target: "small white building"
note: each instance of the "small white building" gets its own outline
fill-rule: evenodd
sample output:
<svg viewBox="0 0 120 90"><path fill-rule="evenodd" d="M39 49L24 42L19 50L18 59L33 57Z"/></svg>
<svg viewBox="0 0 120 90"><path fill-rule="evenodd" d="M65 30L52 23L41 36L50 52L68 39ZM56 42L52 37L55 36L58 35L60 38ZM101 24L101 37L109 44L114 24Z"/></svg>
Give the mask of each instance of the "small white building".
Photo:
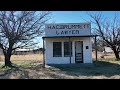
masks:
<svg viewBox="0 0 120 90"><path fill-rule="evenodd" d="M105 46L104 49L105 47L105 52L108 53L113 53L113 50L109 47Z"/></svg>
<svg viewBox="0 0 120 90"><path fill-rule="evenodd" d="M45 27L45 36L43 38L43 45L45 50L44 51L44 64L67 64L84 63L92 63L92 46L91 37L93 37L96 35L91 35L91 24L89 23L58 23L56 24L46 24Z"/></svg>

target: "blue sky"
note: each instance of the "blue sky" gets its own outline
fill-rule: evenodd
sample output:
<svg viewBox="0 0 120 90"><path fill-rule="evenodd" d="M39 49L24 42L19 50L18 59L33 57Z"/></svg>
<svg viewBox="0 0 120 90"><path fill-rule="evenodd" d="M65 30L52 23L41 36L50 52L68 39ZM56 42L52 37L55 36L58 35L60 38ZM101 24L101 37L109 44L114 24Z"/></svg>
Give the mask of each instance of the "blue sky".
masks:
<svg viewBox="0 0 120 90"><path fill-rule="evenodd" d="M50 20L50 24L51 22L60 23L73 23L86 22L85 19L89 21L90 17L86 14L86 11L52 11L52 19ZM103 15L109 17L110 17L114 15L115 11L102 11ZM96 11L92 11L90 12L95 13L96 13ZM97 12L101 12L99 11L97 11Z"/></svg>
<svg viewBox="0 0 120 90"><path fill-rule="evenodd" d="M50 23L76 23L87 22L88 21L89 23L91 18L86 14L86 11L51 11L51 19L47 22ZM112 19L115 13L120 13L117 11L102 11L102 13L104 16L109 18L110 19L111 17ZM42 47L43 45L42 46L43 42L42 44L42 39L41 37L39 47ZM99 12L101 11L90 11L93 13ZM90 25L93 27L94 27L94 25Z"/></svg>

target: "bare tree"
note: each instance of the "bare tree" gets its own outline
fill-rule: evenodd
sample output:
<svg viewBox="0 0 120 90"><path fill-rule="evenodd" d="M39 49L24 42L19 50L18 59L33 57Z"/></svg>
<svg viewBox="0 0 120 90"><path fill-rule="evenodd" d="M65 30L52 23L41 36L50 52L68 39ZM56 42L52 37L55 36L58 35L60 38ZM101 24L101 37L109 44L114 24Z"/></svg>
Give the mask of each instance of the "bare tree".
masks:
<svg viewBox="0 0 120 90"><path fill-rule="evenodd" d="M41 36L41 35L43 31L43 26L45 23L49 18L49 16L50 12L44 11L36 11L38 12L34 11L0 11L0 47L3 51L5 58L5 66L12 66L12 64L10 60L12 53L12 52L18 48L20 48L29 47L34 45L38 43L36 42L35 44L34 40L36 37Z"/></svg>
<svg viewBox="0 0 120 90"><path fill-rule="evenodd" d="M96 13L94 14L91 12L87 12L87 13L92 19L92 21L91 22L95 24L96 24L96 28L93 29L97 32L95 33L98 34L106 44L107 45L113 50L116 58L118 61L120 58L119 54L120 50L120 21L118 17L118 14L115 13L115 15L113 19L111 17L108 21L108 18L104 18L104 17L100 11L100 13Z"/></svg>

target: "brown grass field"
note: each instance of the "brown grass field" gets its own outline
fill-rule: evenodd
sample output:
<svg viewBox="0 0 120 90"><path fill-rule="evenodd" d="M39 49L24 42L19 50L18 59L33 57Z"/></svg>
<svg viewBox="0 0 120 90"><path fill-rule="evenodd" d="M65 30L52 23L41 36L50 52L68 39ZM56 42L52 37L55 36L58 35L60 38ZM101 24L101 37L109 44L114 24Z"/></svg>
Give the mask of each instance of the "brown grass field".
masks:
<svg viewBox="0 0 120 90"><path fill-rule="evenodd" d="M13 55L11 56L11 60L12 62L16 62L29 61L35 61L42 62L43 58L43 55L41 54L30 54L26 55ZM115 57L113 53L109 53L105 54L100 52L98 52L98 58L99 60L104 59L114 59ZM0 55L0 61L4 61L4 56L2 55ZM93 61L95 58L95 52L93 52L92 55ZM101 58L101 56L104 56L104 58Z"/></svg>
<svg viewBox="0 0 120 90"><path fill-rule="evenodd" d="M115 57L114 53L107 53L105 54L101 52L98 52L97 54L98 60L107 59L115 59ZM95 52L93 52L92 55L93 61L95 58ZM104 58L101 57L104 56Z"/></svg>
<svg viewBox="0 0 120 90"><path fill-rule="evenodd" d="M37 62L35 61L42 63L43 57L43 55L41 54L30 54L28 55L12 55L11 57L11 61L14 63L18 62L16 63L23 62L35 62L33 61ZM2 54L0 57L0 61L3 62L4 60L4 56Z"/></svg>

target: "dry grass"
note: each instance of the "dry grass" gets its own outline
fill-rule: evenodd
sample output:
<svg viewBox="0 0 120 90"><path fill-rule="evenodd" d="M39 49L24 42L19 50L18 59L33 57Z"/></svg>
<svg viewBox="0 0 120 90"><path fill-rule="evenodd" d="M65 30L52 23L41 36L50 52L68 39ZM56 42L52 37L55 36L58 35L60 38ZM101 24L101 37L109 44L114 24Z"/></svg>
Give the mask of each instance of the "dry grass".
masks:
<svg viewBox="0 0 120 90"><path fill-rule="evenodd" d="M115 57L114 53L107 53L105 54L101 52L98 52L97 56L98 54L98 57L99 60L106 59L115 59ZM95 52L92 53L92 58L95 59Z"/></svg>
<svg viewBox="0 0 120 90"><path fill-rule="evenodd" d="M43 57L43 55L41 54L30 54L28 55L12 55L11 58L12 61L18 60L16 61L23 60L23 61L26 60L24 61L29 60L33 60L42 61ZM115 58L115 57L114 53L107 53L105 54L101 52L98 52L98 59L101 59L101 56L104 56L105 59L111 59ZM4 61L4 56L2 55L0 55L0 61ZM93 52L92 55L93 59L95 59L95 52Z"/></svg>
<svg viewBox="0 0 120 90"><path fill-rule="evenodd" d="M14 63L19 62L17 63L21 62L32 61L34 62L35 61L42 62L43 60L43 54L31 54L27 55L13 55L11 56L11 60L13 63L16 62ZM98 58L99 60L108 59L115 59L115 57L113 53L109 53L105 54L101 52L98 52ZM4 61L4 56L2 55L0 55L0 61ZM93 52L92 55L93 60L95 60L95 52ZM100 58L103 56L104 56L104 58Z"/></svg>
<svg viewBox="0 0 120 90"><path fill-rule="evenodd" d="M41 54L31 54L27 55L12 55L11 58L12 63L13 62L17 62L30 61L35 61L42 62L43 58L43 55ZM4 61L4 56L2 54L0 57L0 61Z"/></svg>

